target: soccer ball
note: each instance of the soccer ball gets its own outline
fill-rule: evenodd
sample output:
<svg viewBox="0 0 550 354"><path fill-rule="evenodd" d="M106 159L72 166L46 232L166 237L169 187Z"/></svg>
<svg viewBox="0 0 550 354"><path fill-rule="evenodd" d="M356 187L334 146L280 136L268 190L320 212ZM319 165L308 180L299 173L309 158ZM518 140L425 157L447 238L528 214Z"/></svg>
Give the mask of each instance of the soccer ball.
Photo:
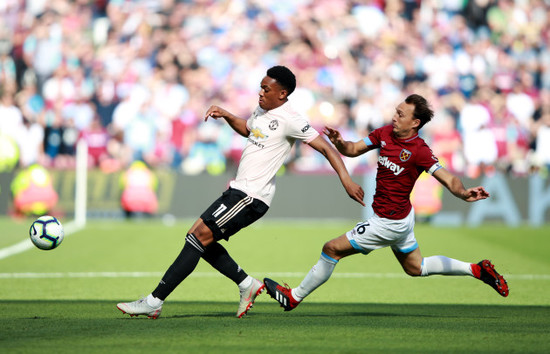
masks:
<svg viewBox="0 0 550 354"><path fill-rule="evenodd" d="M40 249L45 250L50 250L54 249L60 245L64 238L64 229L61 223L54 216L42 216L35 220L32 224L29 231L30 238L34 245Z"/></svg>

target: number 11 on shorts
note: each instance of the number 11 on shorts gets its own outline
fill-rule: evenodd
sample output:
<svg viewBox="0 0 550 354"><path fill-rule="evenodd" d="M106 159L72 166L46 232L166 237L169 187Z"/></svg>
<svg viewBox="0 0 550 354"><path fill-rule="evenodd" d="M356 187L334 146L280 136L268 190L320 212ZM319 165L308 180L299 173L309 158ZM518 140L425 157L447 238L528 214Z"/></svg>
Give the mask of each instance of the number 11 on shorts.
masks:
<svg viewBox="0 0 550 354"><path fill-rule="evenodd" d="M221 204L216 211L212 214L214 217L218 217L221 213L225 211L228 208L223 204Z"/></svg>

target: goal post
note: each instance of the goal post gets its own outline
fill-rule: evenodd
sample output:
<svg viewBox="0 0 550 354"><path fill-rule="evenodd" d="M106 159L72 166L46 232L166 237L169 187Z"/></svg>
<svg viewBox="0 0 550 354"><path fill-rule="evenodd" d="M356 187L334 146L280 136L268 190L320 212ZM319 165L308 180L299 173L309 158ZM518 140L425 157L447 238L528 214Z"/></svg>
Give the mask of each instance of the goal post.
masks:
<svg viewBox="0 0 550 354"><path fill-rule="evenodd" d="M74 215L74 219L65 226L67 233L72 233L85 227L87 218L87 183L88 161L88 147L86 142L82 139L78 141L76 148L75 181L75 192Z"/></svg>

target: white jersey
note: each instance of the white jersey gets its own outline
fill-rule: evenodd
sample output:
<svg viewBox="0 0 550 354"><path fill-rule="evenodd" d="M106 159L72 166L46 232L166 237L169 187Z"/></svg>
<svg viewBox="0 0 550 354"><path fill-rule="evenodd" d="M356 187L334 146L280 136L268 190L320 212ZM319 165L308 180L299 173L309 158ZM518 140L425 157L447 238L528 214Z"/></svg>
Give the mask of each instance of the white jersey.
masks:
<svg viewBox="0 0 550 354"><path fill-rule="evenodd" d="M320 134L311 127L307 119L297 112L288 101L282 105L267 112L258 106L247 122L247 127L250 132L247 143L243 151L237 173L236 178L229 183L231 187L243 191L248 195L270 205L275 191L275 175L288 156L294 143L298 139L308 144Z"/></svg>

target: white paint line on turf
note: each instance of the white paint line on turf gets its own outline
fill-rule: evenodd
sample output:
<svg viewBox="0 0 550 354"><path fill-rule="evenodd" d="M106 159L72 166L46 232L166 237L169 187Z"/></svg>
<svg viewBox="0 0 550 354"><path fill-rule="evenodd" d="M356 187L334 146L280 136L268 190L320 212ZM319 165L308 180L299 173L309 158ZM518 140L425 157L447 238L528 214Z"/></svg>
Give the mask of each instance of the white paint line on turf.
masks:
<svg viewBox="0 0 550 354"><path fill-rule="evenodd" d="M164 272L63 272L33 273L30 272L26 273L0 273L0 279L33 279L56 278L140 278L153 277L157 278L162 276ZM377 278L381 279L396 278L407 278L408 276L403 273L333 273L332 278ZM507 280L539 280L550 281L550 274L511 274L506 276ZM303 278L307 273L291 272L283 273L265 273L267 277L288 278ZM194 272L189 276L200 278L223 277L220 273L214 272Z"/></svg>
<svg viewBox="0 0 550 354"><path fill-rule="evenodd" d="M8 257L25 251L32 248L34 246L30 240L31 239L26 239L14 245L1 249L0 250L0 259L3 259Z"/></svg>
<svg viewBox="0 0 550 354"><path fill-rule="evenodd" d="M0 249L0 260L11 256L17 254L24 252L35 247L28 237L27 238L18 243L8 247ZM67 237L71 234L83 228L82 227L73 222L69 222L64 227L65 235L63 236Z"/></svg>

